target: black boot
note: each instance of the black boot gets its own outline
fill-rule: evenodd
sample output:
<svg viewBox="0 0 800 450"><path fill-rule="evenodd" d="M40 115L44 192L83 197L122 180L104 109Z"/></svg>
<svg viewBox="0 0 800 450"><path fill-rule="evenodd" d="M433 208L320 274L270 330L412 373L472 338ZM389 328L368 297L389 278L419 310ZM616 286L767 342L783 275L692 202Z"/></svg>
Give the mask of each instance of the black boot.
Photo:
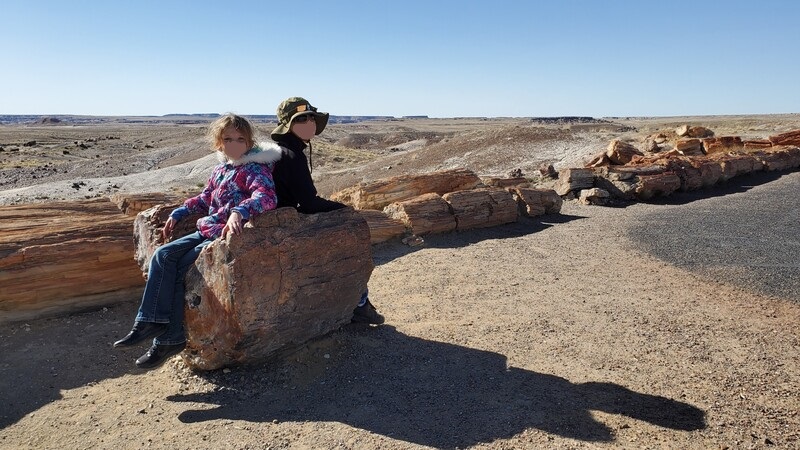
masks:
<svg viewBox="0 0 800 450"><path fill-rule="evenodd" d="M365 304L354 309L351 323L356 323L380 325L384 323L384 316L377 312L376 308L375 308L368 299Z"/></svg>
<svg viewBox="0 0 800 450"><path fill-rule="evenodd" d="M135 322L134 326L127 336L117 341L113 344L113 348L133 346L145 340L155 338L167 332L168 324L145 322Z"/></svg>
<svg viewBox="0 0 800 450"><path fill-rule="evenodd" d="M172 345L164 344L153 344L146 353L136 360L137 367L144 369L150 369L155 368L161 365L172 356L181 352L186 347L186 342Z"/></svg>

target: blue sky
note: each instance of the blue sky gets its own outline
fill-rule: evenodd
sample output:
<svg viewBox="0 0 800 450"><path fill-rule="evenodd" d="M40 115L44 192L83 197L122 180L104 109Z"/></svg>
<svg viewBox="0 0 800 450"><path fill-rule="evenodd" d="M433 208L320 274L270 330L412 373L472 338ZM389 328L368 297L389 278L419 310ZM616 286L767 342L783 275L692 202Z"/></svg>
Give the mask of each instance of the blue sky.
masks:
<svg viewBox="0 0 800 450"><path fill-rule="evenodd" d="M286 97L300 95L334 115L525 116L655 116L800 112L800 3L795 0L727 1L520 0L332 1L74 1L19 0L2 5L0 33L3 61L0 71L0 114L161 115L171 113L207 113L274 114L277 104Z"/></svg>

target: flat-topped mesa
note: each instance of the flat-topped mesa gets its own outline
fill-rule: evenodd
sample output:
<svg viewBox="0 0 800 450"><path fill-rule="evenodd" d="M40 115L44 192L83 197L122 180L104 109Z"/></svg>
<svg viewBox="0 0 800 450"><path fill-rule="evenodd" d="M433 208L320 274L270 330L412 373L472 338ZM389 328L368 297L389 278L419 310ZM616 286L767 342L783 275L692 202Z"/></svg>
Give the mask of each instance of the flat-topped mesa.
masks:
<svg viewBox="0 0 800 450"><path fill-rule="evenodd" d="M186 315L187 349L181 354L187 365L195 369L210 370L228 366L263 362L281 352L333 331L350 321L353 311L366 287L373 268L369 228L360 213L350 208L310 215L301 214L292 208L281 208L256 216L246 224L241 234L217 240L204 249L186 277ZM137 229L137 242L148 242L159 235L158 222L170 207L160 206L141 213ZM147 245L140 246L141 256L148 260L157 246Z"/></svg>

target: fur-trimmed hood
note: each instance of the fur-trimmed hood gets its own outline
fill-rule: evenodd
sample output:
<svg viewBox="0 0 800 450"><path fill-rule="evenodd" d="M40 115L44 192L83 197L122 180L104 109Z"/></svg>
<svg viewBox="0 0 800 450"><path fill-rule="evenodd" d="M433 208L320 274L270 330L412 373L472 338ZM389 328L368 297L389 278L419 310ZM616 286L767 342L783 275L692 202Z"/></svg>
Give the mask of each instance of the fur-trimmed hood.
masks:
<svg viewBox="0 0 800 450"><path fill-rule="evenodd" d="M282 155L282 148L277 144L272 142L264 141L265 142L260 142L246 153L239 159L230 162L222 151L217 151L217 157L220 162L224 164L230 163L235 166L239 166L253 162L262 164L273 163L279 160Z"/></svg>

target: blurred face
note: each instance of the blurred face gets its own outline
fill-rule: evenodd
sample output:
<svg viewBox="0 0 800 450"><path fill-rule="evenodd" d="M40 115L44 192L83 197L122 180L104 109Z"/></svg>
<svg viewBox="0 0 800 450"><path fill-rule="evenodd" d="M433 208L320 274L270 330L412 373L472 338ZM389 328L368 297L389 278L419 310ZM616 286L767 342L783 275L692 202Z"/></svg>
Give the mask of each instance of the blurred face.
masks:
<svg viewBox="0 0 800 450"><path fill-rule="evenodd" d="M306 142L310 141L316 134L316 126L315 117L310 114L306 114L295 117L291 124L290 131L303 141Z"/></svg>
<svg viewBox="0 0 800 450"><path fill-rule="evenodd" d="M226 155L229 160L238 160L249 150L246 139L243 134L230 125L223 130L221 137L222 148L220 150Z"/></svg>

